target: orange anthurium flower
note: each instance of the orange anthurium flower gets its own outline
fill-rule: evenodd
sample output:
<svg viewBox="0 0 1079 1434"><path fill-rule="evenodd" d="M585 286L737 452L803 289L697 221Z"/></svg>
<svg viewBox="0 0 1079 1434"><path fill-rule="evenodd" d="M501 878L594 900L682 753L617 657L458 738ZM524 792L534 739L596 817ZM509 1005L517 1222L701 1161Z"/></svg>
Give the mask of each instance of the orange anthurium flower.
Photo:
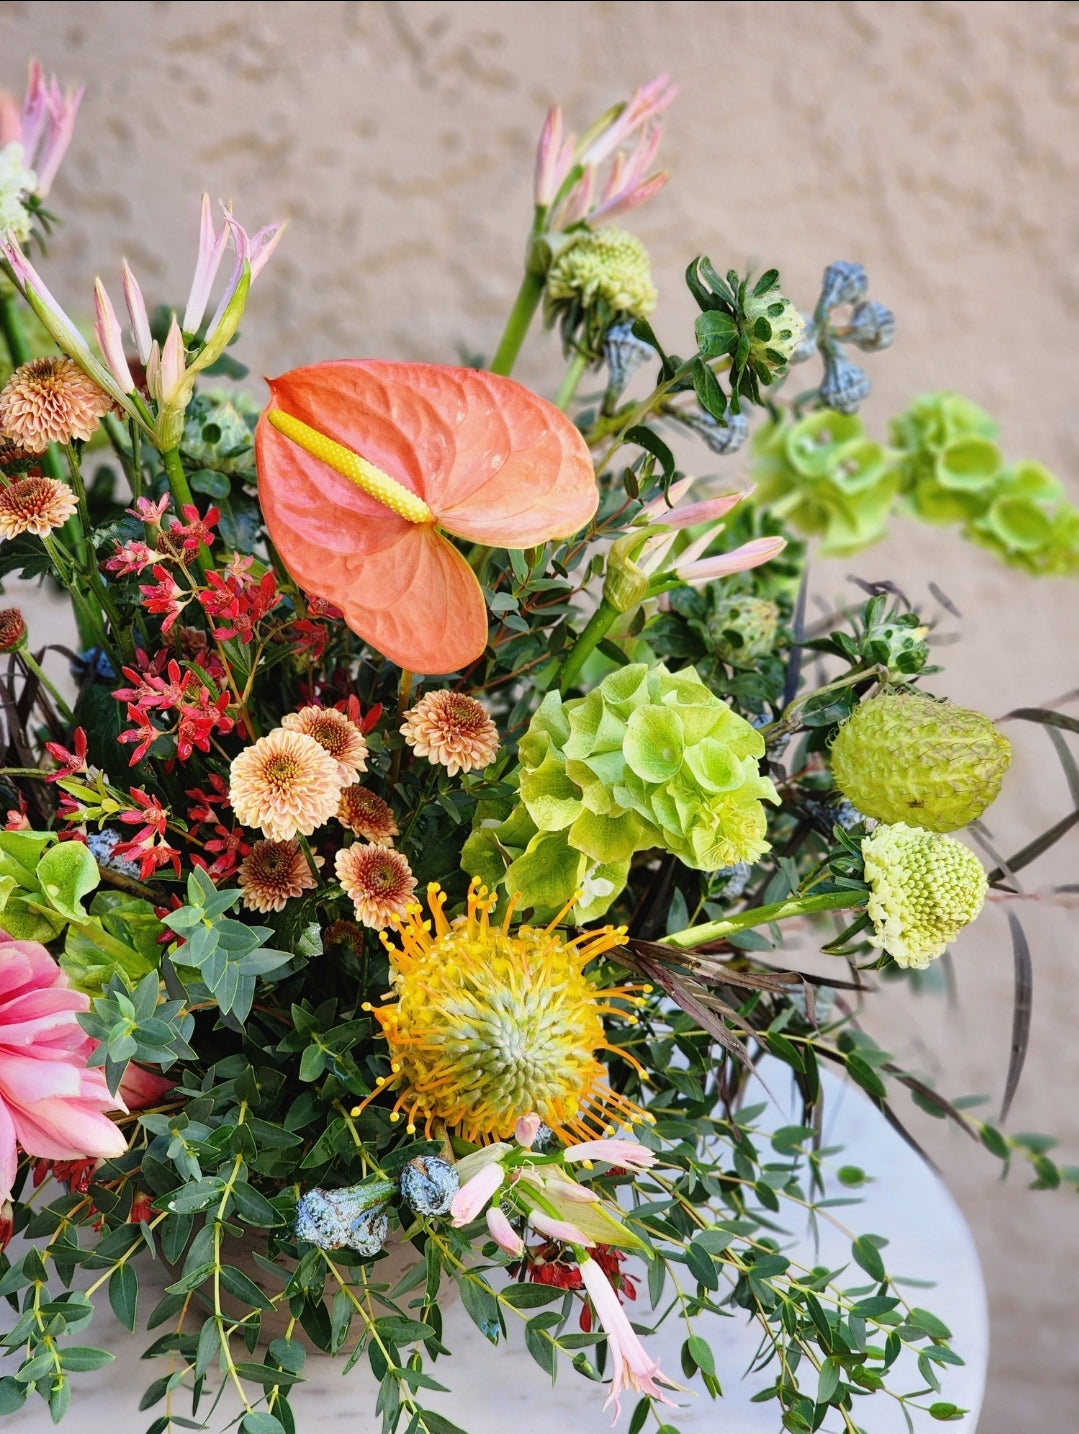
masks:
<svg viewBox="0 0 1079 1434"><path fill-rule="evenodd" d="M358 360L329 362L291 371L270 382L271 403L257 425L256 446L260 501L271 538L289 572L303 590L342 607L347 624L370 645L404 668L433 675L458 670L479 657L487 641L487 613L479 583L465 559L439 529L482 545L522 549L578 532L598 506L593 464L583 438L562 412L515 381L483 371L422 364Z"/></svg>

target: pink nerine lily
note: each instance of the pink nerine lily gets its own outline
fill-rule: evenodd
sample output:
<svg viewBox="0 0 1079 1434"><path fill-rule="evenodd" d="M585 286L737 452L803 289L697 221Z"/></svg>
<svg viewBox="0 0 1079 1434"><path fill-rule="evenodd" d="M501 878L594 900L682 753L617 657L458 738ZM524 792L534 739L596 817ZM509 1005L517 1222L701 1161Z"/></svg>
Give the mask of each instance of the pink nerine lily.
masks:
<svg viewBox="0 0 1079 1434"><path fill-rule="evenodd" d="M594 1260L587 1257L578 1261L582 1280L606 1334L613 1367L610 1393L604 1407L614 1406L614 1422L619 1418L621 1393L629 1389L668 1405L674 1405L655 1381L661 1379L670 1384L660 1369L658 1362L651 1359L633 1329L616 1293L600 1267Z"/></svg>
<svg viewBox="0 0 1079 1434"><path fill-rule="evenodd" d="M676 96L677 87L666 74L661 74L636 89L629 100L610 109L578 143L573 136L565 136L561 109L557 105L548 112L538 145L535 169L535 203L540 209L550 209L545 228L558 232L577 222L606 222L652 197L668 179L665 172L648 175L661 141L662 123L658 117ZM598 178L599 168L613 156L613 163L601 188ZM576 167L578 178L571 179Z"/></svg>
<svg viewBox="0 0 1079 1434"><path fill-rule="evenodd" d="M541 1211L533 1209L529 1212L528 1223L535 1229L548 1238L588 1248L594 1247L595 1242L583 1234L575 1225L549 1216Z"/></svg>
<svg viewBox="0 0 1079 1434"><path fill-rule="evenodd" d="M602 1161L632 1169L641 1170L650 1168L655 1162L655 1154L638 1142L627 1138L605 1138L582 1143L568 1147L564 1157L567 1163Z"/></svg>
<svg viewBox="0 0 1079 1434"><path fill-rule="evenodd" d="M14 98L6 91L0 92L0 149L12 143L21 144L26 165L34 172L37 181L35 192L41 199L47 195L71 140L77 113L84 91L82 87L63 93L55 76L46 78L39 62L35 60L30 63L28 83L21 111Z"/></svg>
<svg viewBox="0 0 1079 1434"><path fill-rule="evenodd" d="M525 1247L524 1242L514 1229L507 1217L499 1206L491 1206L486 1213L486 1221L490 1235L505 1253L515 1257L522 1255Z"/></svg>
<svg viewBox="0 0 1079 1434"><path fill-rule="evenodd" d="M30 1155L52 1160L107 1158L123 1155L128 1145L123 1134L104 1112L125 1110L123 1103L109 1094L103 1070L86 1067L95 1043L80 1029L76 1014L89 1009L90 998L69 988L67 979L46 949L37 942L17 940L0 931L0 1202L10 1196L18 1167L17 1145Z"/></svg>
<svg viewBox="0 0 1079 1434"><path fill-rule="evenodd" d="M505 1180L505 1173L500 1163L493 1161L481 1167L478 1173L461 1186L453 1198L450 1209L451 1223L456 1229L468 1224L478 1216Z"/></svg>

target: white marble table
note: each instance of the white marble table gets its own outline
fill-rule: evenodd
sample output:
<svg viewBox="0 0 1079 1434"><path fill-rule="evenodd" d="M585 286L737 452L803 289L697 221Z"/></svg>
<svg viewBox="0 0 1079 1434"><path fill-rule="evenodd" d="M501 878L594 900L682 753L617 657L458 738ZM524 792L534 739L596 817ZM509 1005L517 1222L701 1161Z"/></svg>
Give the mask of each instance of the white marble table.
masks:
<svg viewBox="0 0 1079 1434"><path fill-rule="evenodd" d="M984 1386L989 1340L985 1295L974 1244L956 1204L937 1178L886 1124L860 1093L826 1074L826 1143L847 1146L846 1158L877 1178L863 1189L863 1203L835 1212L854 1230L889 1235L888 1268L913 1278L938 1281L935 1289L913 1292L912 1301L932 1310L957 1333L955 1345L967 1365L943 1370L943 1397L971 1411L964 1420L946 1426L915 1413L916 1434L947 1428L974 1434ZM563 1367L554 1388L515 1335L509 1348L492 1348L458 1304L447 1312L445 1341L454 1354L429 1371L454 1391L424 1400L472 1434L548 1434L571 1427L578 1434L599 1434L610 1427L603 1389ZM145 1386L168 1371L164 1360L140 1361L139 1354L151 1341L145 1334L133 1337L117 1325L107 1304L80 1340L113 1350L118 1357L107 1369L76 1377L69 1427L94 1434L143 1434L163 1406L141 1413L136 1406ZM740 1376L753 1357L757 1338L740 1319L712 1320L706 1332L715 1350L725 1398L715 1405L704 1395L675 1395L681 1407L667 1412L681 1434L779 1434L776 1406L751 1404L750 1396L769 1381L767 1375L743 1382ZM292 1400L300 1434L374 1434L380 1423L374 1414L375 1389L364 1361L344 1379L339 1362L313 1357L307 1364L308 1383L295 1389ZM860 1401L854 1418L870 1434L907 1434L900 1407L884 1395ZM43 1434L52 1427L46 1406L35 1396L3 1422L5 1434ZM819 1257L807 1238L797 1244L810 1263L843 1264L849 1257L849 1240L822 1223ZM685 1331L674 1319L646 1342L672 1376L680 1379L679 1350ZM209 1429L223 1430L239 1409L224 1399ZM782 1100L784 1068L773 1066L766 1076L775 1095ZM142 1269L144 1288L169 1282L163 1270ZM635 1401L623 1400L622 1429ZM836 1434L841 1425L828 1419L823 1434ZM189 1416L186 1396L174 1411ZM916 1373L904 1388L918 1387Z"/></svg>

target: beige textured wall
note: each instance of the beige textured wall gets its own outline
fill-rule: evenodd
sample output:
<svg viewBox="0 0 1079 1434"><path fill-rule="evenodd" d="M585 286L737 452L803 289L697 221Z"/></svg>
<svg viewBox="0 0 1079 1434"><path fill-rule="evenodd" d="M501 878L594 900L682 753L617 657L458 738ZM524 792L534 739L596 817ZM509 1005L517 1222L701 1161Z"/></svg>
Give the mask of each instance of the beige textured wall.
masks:
<svg viewBox="0 0 1079 1434"><path fill-rule="evenodd" d="M692 307L679 292L684 263L706 250L720 266L778 263L792 297L810 306L825 262L858 257L900 318L896 348L869 362L878 387L864 413L873 427L922 388L955 386L998 416L1007 453L1047 461L1079 497L1074 356L1079 297L1075 268L1079 7L1072 3L280 3L10 3L0 4L0 83L18 88L28 55L90 87L76 141L54 197L65 218L48 270L55 291L86 311L94 272L113 278L126 252L152 298L182 304L189 280L198 192L234 198L239 219L254 226L284 214L291 229L255 293L241 351L257 374L324 357L367 355L453 361L458 344L490 353L518 280L535 136L547 105L558 98L578 125L662 67L683 86L664 143L673 182L661 198L630 222L651 247L666 308L662 333L687 332ZM993 1303L994 1355L982 1434L1074 1429L1079 1390L1075 1350L1079 1227L1075 1199L993 1184L993 1163L933 1122L917 1122L965 1209L980 1245ZM917 598L934 577L964 614L939 690L994 714L1075 688L1076 587L1027 581L944 535L906 527L856 562L820 565L816 590L831 598L849 572L897 579ZM895 1002L874 1019L882 1040L939 1076L944 1090L1000 1096L1009 1034L1010 954L1003 910L995 906L959 946L956 961L963 1006L954 1019L933 1003ZM1078 913L1044 897L1049 884L1076 880L1077 833L1030 877L1037 898L1024 903L1037 966L1033 1050L1011 1128L1055 1130L1079 1162ZM1013 730L1019 757L991 827L1009 852L1067 810L1044 733ZM520 373L547 386L557 377L555 344L541 338Z"/></svg>

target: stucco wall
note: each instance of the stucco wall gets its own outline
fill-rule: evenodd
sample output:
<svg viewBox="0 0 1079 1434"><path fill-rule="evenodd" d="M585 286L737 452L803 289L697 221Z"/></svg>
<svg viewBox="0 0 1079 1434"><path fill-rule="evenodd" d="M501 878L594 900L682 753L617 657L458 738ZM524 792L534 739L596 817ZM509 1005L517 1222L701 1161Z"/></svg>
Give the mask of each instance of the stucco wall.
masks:
<svg viewBox="0 0 1079 1434"><path fill-rule="evenodd" d="M1075 268L1079 7L1072 3L287 3L9 3L0 3L0 84L19 89L27 56L89 87L74 147L53 194L64 219L47 270L55 293L86 312L94 273L113 280L126 253L152 299L182 304L190 278L198 193L232 198L245 225L287 216L291 228L253 297L239 353L258 374L325 357L365 355L453 361L459 346L490 353L519 278L533 145L546 106L558 98L578 126L658 69L670 69L682 86L663 148L673 179L661 198L629 221L651 248L666 310L663 332L687 331L692 309L679 278L690 256L705 250L720 266L777 263L793 298L810 306L825 262L857 257L900 319L896 348L870 362L877 389L864 414L876 429L916 391L951 385L993 410L1007 453L1049 463L1078 497L1074 347L1079 298ZM994 1163L935 1123L915 1121L963 1205L980 1245L993 1304L994 1354L981 1434L1073 1429L1079 1392L1075 1350L1079 1227L1075 1199L993 1184ZM963 614L939 690L995 715L1076 687L1074 585L1032 582L944 535L898 525L890 539L854 562L818 566L816 591L831 599L849 572L896 579L917 599L935 578ZM1057 1131L1070 1160L1079 1162L1078 914L1043 895L1051 884L1076 880L1076 832L1030 878L1041 898L1023 903L1036 961L1034 1048L1010 1126ZM890 998L880 1037L925 1069L937 1061L942 1089L1000 1096L1007 1056L1011 959L1003 910L995 906L957 949L961 1013ZM1010 852L1067 810L1044 733L1012 728L1018 759L991 828ZM556 344L539 336L519 373L548 386L557 379Z"/></svg>

